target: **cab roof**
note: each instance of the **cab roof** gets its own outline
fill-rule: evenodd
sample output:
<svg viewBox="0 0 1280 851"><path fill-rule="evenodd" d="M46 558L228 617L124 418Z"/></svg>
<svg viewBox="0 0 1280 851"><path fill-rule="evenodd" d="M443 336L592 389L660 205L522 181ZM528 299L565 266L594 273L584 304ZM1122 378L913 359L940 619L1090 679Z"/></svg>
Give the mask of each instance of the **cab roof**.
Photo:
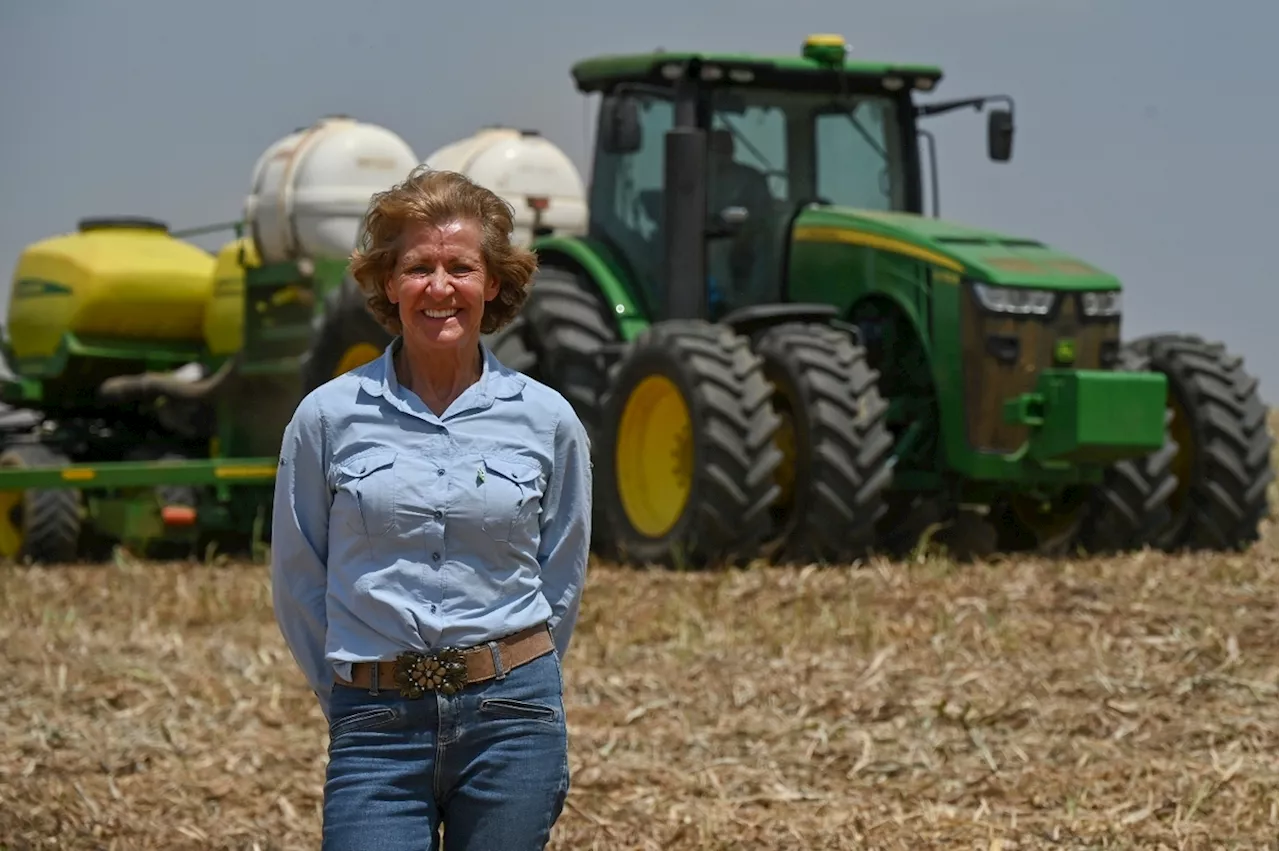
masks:
<svg viewBox="0 0 1280 851"><path fill-rule="evenodd" d="M902 64L859 60L845 57L842 62L833 63L804 55L769 55L709 52L658 52L603 55L584 59L572 66L571 74L579 90L584 93L604 91L619 83L643 83L659 86L670 86L690 62L700 66L703 79L709 82L722 81L732 85L751 85L826 91L838 88L840 84L839 68L843 67L847 81L857 82L860 88L871 82L888 83L883 86L887 91L905 87L931 91L944 74L937 66L909 63Z"/></svg>

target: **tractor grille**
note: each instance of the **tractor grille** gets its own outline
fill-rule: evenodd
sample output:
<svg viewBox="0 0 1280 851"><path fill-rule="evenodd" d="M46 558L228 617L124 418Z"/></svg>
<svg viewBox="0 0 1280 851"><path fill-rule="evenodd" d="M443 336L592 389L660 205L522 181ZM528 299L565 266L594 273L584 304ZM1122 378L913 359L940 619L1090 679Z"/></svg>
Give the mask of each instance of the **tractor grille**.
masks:
<svg viewBox="0 0 1280 851"><path fill-rule="evenodd" d="M1004 423L1003 410L1005 400L1034 390L1040 372L1047 368L1109 369L1114 366L1118 353L1120 316L1093 319L1082 314L1080 293L1059 293L1051 310L1046 315L1013 315L990 312L983 307L970 281L963 289L961 313L961 338L968 442L975 450L1004 453L1018 449L1028 437L1028 427Z"/></svg>

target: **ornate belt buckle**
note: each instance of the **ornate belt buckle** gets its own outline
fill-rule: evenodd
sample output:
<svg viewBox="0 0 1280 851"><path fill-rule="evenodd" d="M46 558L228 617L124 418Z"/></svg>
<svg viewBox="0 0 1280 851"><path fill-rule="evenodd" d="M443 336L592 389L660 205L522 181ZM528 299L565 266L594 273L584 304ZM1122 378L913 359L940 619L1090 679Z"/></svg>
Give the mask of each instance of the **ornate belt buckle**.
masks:
<svg viewBox="0 0 1280 851"><path fill-rule="evenodd" d="M461 690L467 683L467 666L465 656L460 649L450 647L428 654L412 651L401 652L397 657L395 664L395 680L401 695L410 699L420 698L428 691L439 691L447 695L451 695Z"/></svg>

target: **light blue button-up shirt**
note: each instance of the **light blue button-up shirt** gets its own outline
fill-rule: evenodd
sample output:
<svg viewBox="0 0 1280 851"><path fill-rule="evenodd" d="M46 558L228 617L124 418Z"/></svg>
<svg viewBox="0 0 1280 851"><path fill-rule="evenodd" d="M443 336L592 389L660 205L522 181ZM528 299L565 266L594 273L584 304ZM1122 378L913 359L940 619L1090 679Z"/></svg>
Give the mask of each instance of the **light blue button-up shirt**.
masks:
<svg viewBox="0 0 1280 851"><path fill-rule="evenodd" d="M391 354L402 343L397 337L379 358L329 382L304 397L284 433L274 496L271 569L274 611L283 637L329 718L328 701L334 675L349 680L352 661L392 660L400 651L476 645L546 621L561 657L567 653L584 586L590 536L592 476L588 437L574 410L558 392L502 365L483 345L483 375L439 417L397 380Z"/></svg>

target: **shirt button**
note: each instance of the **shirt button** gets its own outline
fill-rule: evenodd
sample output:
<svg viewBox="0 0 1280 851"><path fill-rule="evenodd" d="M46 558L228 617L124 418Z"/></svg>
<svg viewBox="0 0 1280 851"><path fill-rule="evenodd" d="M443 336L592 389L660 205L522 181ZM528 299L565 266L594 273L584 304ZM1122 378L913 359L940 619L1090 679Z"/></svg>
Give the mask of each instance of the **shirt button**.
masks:
<svg viewBox="0 0 1280 851"><path fill-rule="evenodd" d="M445 474L445 470L443 468L439 468L438 470L437 468L437 474L438 476L442 476Z"/></svg>
<svg viewBox="0 0 1280 851"><path fill-rule="evenodd" d="M433 552L432 555L432 559L436 561L439 561L441 556L439 552Z"/></svg>
<svg viewBox="0 0 1280 851"><path fill-rule="evenodd" d="M438 509L434 513L434 517L438 520L443 518L443 511Z"/></svg>

